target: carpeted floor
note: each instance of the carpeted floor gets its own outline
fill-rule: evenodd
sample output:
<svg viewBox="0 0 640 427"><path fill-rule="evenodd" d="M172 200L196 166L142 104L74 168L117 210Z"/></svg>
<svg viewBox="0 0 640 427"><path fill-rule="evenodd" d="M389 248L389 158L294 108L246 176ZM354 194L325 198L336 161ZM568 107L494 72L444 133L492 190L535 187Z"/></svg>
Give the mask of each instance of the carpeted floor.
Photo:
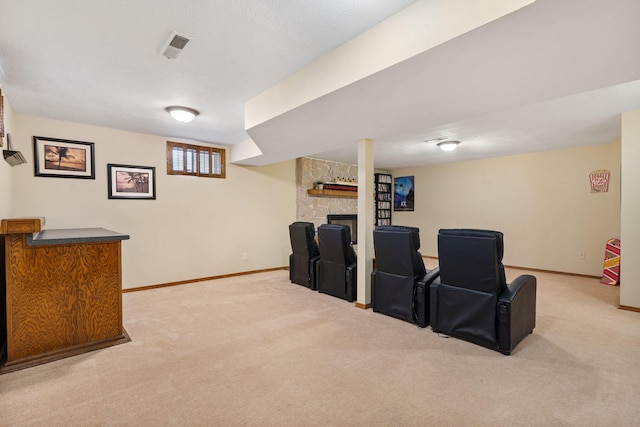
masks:
<svg viewBox="0 0 640 427"><path fill-rule="evenodd" d="M289 283L287 271L276 271L153 290L124 294L124 324L133 342L0 376L0 426L498 426L637 426L640 422L640 313L617 310L619 288L598 284L598 280L538 272L531 273L538 277L537 328L508 356L457 339L442 337L430 331L368 310L356 309L353 304ZM507 269L509 281L526 271Z"/></svg>

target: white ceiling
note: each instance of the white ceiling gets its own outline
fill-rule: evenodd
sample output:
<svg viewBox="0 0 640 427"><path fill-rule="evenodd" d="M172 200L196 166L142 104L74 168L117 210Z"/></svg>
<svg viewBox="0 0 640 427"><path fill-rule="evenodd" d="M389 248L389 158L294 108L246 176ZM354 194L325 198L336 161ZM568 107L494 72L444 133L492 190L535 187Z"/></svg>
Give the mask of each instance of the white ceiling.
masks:
<svg viewBox="0 0 640 427"><path fill-rule="evenodd" d="M324 54L410 4L416 0L55 0L0 0L0 83L15 112L145 133L230 145L248 139L244 128L243 103ZM179 58L172 62L159 54L172 30L194 37ZM201 115L189 125L179 125L163 109L171 105L184 105L199 110Z"/></svg>
<svg viewBox="0 0 640 427"><path fill-rule="evenodd" d="M251 136L265 154L246 164L264 164L305 155L339 161L357 162L356 141L364 137L374 139L376 167L389 169L611 142L620 137L620 112L640 109L640 26L636 22L640 12L639 0L538 0L527 7L250 129ZM0 0L0 83L15 112L170 137L232 145L249 139L244 127L244 103L412 2L397 0L297 0L180 0L90 1ZM195 37L178 60L169 61L158 53L172 30ZM163 108L176 104L199 109L202 115L186 126L172 121ZM456 151L445 154L423 140L445 135L463 141Z"/></svg>

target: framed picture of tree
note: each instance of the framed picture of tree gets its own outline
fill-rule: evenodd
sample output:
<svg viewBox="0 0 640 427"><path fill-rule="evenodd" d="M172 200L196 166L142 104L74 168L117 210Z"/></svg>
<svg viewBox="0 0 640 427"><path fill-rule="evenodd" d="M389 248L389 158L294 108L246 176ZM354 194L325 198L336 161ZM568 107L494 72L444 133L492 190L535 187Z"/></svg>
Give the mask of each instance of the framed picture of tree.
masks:
<svg viewBox="0 0 640 427"><path fill-rule="evenodd" d="M108 184L108 199L141 199L152 200L156 199L155 176L155 167L125 165L113 164L107 164Z"/></svg>
<svg viewBox="0 0 640 427"><path fill-rule="evenodd" d="M35 176L45 177L74 178L95 179L94 143L88 142L33 136L34 152Z"/></svg>

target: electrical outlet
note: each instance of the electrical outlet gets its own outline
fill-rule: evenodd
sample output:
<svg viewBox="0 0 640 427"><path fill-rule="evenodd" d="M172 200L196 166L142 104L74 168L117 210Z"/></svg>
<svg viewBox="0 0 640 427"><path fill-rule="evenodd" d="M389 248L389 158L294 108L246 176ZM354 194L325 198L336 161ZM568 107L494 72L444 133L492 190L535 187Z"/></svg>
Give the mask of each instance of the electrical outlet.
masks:
<svg viewBox="0 0 640 427"><path fill-rule="evenodd" d="M242 260L246 260L244 261L248 260L248 254L247 252L243 252L242 255Z"/></svg>
<svg viewBox="0 0 640 427"><path fill-rule="evenodd" d="M585 260L585 255L586 255L584 251L580 251L578 254L578 259L583 260Z"/></svg>

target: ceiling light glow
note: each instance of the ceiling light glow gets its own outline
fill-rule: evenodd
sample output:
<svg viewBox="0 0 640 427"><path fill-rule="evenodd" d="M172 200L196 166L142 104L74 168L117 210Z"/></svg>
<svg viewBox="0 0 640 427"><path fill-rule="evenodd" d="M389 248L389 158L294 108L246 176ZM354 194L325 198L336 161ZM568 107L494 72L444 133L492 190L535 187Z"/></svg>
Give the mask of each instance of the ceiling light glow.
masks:
<svg viewBox="0 0 640 427"><path fill-rule="evenodd" d="M197 110L186 107L176 106L170 106L165 109L173 118L179 122L184 123L188 123L194 119L194 118L200 114Z"/></svg>
<svg viewBox="0 0 640 427"><path fill-rule="evenodd" d="M444 141L437 143L438 147L444 151L452 151L456 149L460 142L461 141L451 140L446 140L448 141Z"/></svg>

